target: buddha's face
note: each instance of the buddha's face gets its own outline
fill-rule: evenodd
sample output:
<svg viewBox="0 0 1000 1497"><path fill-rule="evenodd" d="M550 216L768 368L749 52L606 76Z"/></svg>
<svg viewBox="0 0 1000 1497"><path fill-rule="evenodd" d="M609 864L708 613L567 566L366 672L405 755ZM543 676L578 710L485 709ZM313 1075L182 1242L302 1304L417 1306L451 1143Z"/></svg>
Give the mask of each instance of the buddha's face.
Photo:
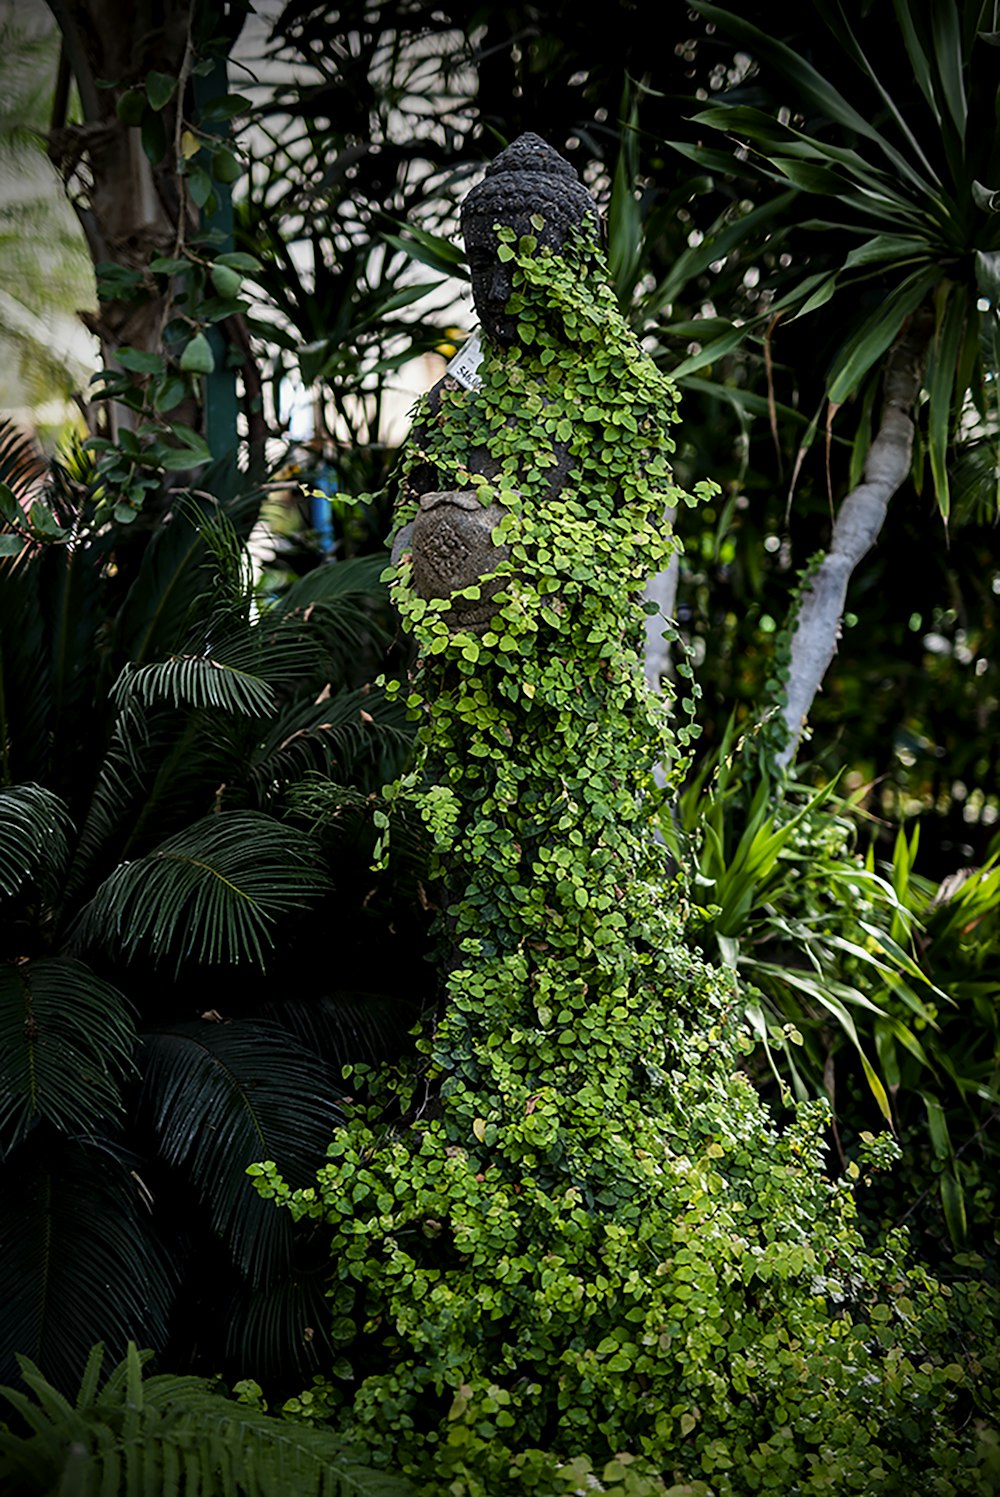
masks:
<svg viewBox="0 0 1000 1497"><path fill-rule="evenodd" d="M465 237L474 303L481 325L492 340L507 348L516 341L517 319L507 314L506 307L513 290L514 261L502 262L497 255L498 245L492 217L471 216L465 223ZM510 225L517 237L535 232L530 223L528 214L522 220L515 220Z"/></svg>

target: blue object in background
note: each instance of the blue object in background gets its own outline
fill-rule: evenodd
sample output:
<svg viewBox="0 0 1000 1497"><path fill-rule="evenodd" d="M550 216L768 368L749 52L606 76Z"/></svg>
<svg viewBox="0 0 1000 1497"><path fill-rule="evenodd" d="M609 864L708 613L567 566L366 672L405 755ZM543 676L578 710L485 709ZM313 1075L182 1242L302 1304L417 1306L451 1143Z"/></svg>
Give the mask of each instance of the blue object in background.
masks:
<svg viewBox="0 0 1000 1497"><path fill-rule="evenodd" d="M339 491L336 472L331 467L322 467L312 479L312 487L315 492L310 493L310 523L324 552L333 552L335 541L332 507L327 496L331 497Z"/></svg>

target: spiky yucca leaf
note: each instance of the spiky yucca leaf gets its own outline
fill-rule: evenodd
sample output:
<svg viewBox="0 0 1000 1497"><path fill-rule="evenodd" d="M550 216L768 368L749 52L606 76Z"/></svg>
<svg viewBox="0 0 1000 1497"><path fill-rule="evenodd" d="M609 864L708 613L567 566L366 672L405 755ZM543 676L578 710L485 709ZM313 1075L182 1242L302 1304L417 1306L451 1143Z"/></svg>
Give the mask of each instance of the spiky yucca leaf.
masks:
<svg viewBox="0 0 1000 1497"><path fill-rule="evenodd" d="M332 887L317 848L308 838L261 813L233 811L202 818L143 857L121 865L102 884L81 919L76 938L81 945L104 944L130 958L146 950L155 962L172 961L178 971L189 958L208 964L253 961L263 968L278 916L305 907Z"/></svg>
<svg viewBox="0 0 1000 1497"><path fill-rule="evenodd" d="M97 1345L89 1356L76 1406L70 1405L27 1358L20 1358L21 1376L31 1396L9 1387L0 1392L30 1433L0 1432L0 1474L13 1497L38 1497L58 1491L80 1497L151 1497L220 1497L406 1497L414 1490L404 1479L371 1469L331 1431L277 1419L227 1398L202 1379L165 1374L143 1379L142 1356L130 1342L125 1360L97 1391L104 1349Z"/></svg>
<svg viewBox="0 0 1000 1497"><path fill-rule="evenodd" d="M286 1215L260 1199L246 1174L247 1167L263 1159L279 1160L292 1177L305 1183L322 1162L329 1139L342 1120L336 1101L336 1086L328 1067L288 1032L272 1023L248 1021L196 1022L155 1028L143 1036L143 1085L140 1106L152 1125L160 1155L170 1166L182 1169L210 1207L212 1223L243 1272L260 1284L286 1262L291 1236Z"/></svg>
<svg viewBox="0 0 1000 1497"><path fill-rule="evenodd" d="M814 117L814 133L773 116L778 112L720 99L692 117L694 124L724 131L748 142L753 169L783 189L790 182L803 199L794 218L797 231L814 236L808 275L797 277L784 297L768 305L768 322L779 311L787 317L823 314L835 331L834 353L825 373L827 398L836 407L864 389L879 371L905 325L921 307L933 308L932 336L924 341L928 452L938 506L946 521L950 510L949 447L965 434L967 396L976 404L983 425L971 435L995 439L997 268L1000 263L1000 227L995 209L994 62L979 0L943 5L931 0L908 0L895 6L896 46L880 49L879 58L906 56L910 69L876 70L866 54L863 18L848 18L842 6L819 8L842 59L850 59L867 106L859 109L799 50L735 13L705 0L691 0L693 10L746 49L780 84L780 104ZM925 99L896 103L892 91L915 80ZM709 236L699 248L720 259L720 245ZM751 215L736 226L746 253ZM710 159L698 148L684 152L708 167ZM811 217L809 199L816 199L820 217ZM877 287L874 306L864 295Z"/></svg>
<svg viewBox="0 0 1000 1497"><path fill-rule="evenodd" d="M128 1156L117 1156L108 1146L67 1138L40 1127L5 1162L0 1210L0 1379L16 1377L16 1354L23 1353L38 1361L63 1391L69 1391L79 1379L95 1334L106 1340L118 1355L132 1337L159 1347L166 1343L168 1314L176 1291L176 1272L149 1231L149 1200L139 1164Z"/></svg>
<svg viewBox="0 0 1000 1497"><path fill-rule="evenodd" d="M134 1070L132 1056L137 1037L125 1001L117 990L79 962L65 959L44 959L0 966L0 1154L7 1153L42 1119L67 1133L86 1132L119 1117L123 1109L121 1086Z"/></svg>
<svg viewBox="0 0 1000 1497"><path fill-rule="evenodd" d="M43 786L29 783L0 787L0 895L12 896L27 882L38 880L46 893L64 867L68 854L68 834L72 825L67 808L61 798Z"/></svg>

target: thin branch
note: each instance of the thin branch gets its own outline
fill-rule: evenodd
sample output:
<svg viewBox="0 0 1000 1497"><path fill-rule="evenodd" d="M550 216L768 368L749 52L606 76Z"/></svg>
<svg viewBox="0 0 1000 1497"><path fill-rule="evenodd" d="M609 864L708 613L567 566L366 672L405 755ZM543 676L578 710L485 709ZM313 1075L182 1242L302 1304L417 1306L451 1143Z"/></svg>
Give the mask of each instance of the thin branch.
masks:
<svg viewBox="0 0 1000 1497"><path fill-rule="evenodd" d="M933 313L924 311L911 318L886 358L881 424L867 456L862 482L844 499L834 525L830 548L819 568L803 590L791 643L791 657L783 715L788 741L776 758L779 768L787 768L795 753L806 718L834 655L840 634L848 586L854 570L878 539L891 498L905 481L910 471L914 432L913 409L921 388L924 362L933 327Z"/></svg>

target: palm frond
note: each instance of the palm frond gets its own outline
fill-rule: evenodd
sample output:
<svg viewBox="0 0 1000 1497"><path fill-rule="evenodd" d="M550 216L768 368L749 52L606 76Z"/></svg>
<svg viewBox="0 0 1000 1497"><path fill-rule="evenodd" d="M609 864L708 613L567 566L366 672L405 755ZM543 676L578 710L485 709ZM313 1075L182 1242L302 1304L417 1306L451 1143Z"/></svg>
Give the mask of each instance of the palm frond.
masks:
<svg viewBox="0 0 1000 1497"><path fill-rule="evenodd" d="M191 652L208 655L234 669L254 673L278 689L308 679L324 667L323 651L316 631L298 619L282 620L279 628L272 628L266 619L251 622L248 616L249 594L240 606L218 611L206 621L199 635L193 636Z"/></svg>
<svg viewBox="0 0 1000 1497"><path fill-rule="evenodd" d="M39 785L29 784L0 787L0 895L11 897L28 881L37 881L46 893L50 892L53 881L63 870L68 854L68 835L73 826L65 803L51 791Z"/></svg>
<svg viewBox="0 0 1000 1497"><path fill-rule="evenodd" d="M231 1295L223 1310L223 1321L227 1328L225 1350L227 1363L239 1375L252 1376L265 1367L276 1382L304 1384L330 1366L338 1354L329 1332L331 1320L329 1293L329 1242L322 1237L324 1259L312 1273L292 1268L285 1276L258 1289L243 1279L233 1284Z"/></svg>
<svg viewBox="0 0 1000 1497"><path fill-rule="evenodd" d="M126 700L118 712L109 744L96 780L67 876L63 898L70 908L96 865L100 866L102 855L120 839L125 828L134 823L132 809L144 793L149 762L153 751L153 737L147 715L137 702Z"/></svg>
<svg viewBox="0 0 1000 1497"><path fill-rule="evenodd" d="M0 1474L21 1497L43 1497L56 1491L89 1497L112 1492L123 1497L181 1497L213 1497L220 1492L232 1497L399 1497L412 1497L413 1487L402 1478L372 1469L332 1431L276 1418L224 1397L207 1380L166 1374L143 1378L143 1355L130 1342L125 1359L97 1392L104 1347L92 1349L76 1405L69 1404L26 1356L19 1359L21 1378L29 1394L12 1387L0 1391L29 1433L0 1432Z"/></svg>
<svg viewBox="0 0 1000 1497"><path fill-rule="evenodd" d="M350 597L382 598L387 592L380 578L388 563L387 555L373 555L327 562L311 571L290 586L272 606L271 612L285 613L305 608L312 603L335 603Z"/></svg>
<svg viewBox="0 0 1000 1497"><path fill-rule="evenodd" d="M277 918L292 910L304 908L331 887L318 851L309 838L260 813L232 811L204 817L145 856L119 866L102 884L81 918L74 938L80 945L103 944L121 952L127 960L147 951L156 964L172 963L178 972L187 959L209 964L254 961L263 968Z"/></svg>
<svg viewBox="0 0 1000 1497"><path fill-rule="evenodd" d="M377 795L366 793L357 787L335 782L325 775L305 775L291 790L288 798L292 812L302 818L313 834L332 854L346 848L372 846L380 834L372 819L376 810L389 817L389 867L394 885L415 888L417 882L428 878L431 855L431 844L427 830L414 804L401 798L389 801Z"/></svg>
<svg viewBox="0 0 1000 1497"><path fill-rule="evenodd" d="M152 1236L144 1186L136 1163L94 1143L66 1138L40 1127L0 1168L0 1378L16 1377L16 1354L29 1354L65 1392L79 1380L95 1335L107 1341L118 1355L132 1337L160 1347L166 1342L168 1316L176 1288L176 1274Z"/></svg>
<svg viewBox="0 0 1000 1497"><path fill-rule="evenodd" d="M368 644L386 641L387 633L377 615L388 616L388 590L379 578L386 565L385 556L365 556L327 563L306 574L271 603L261 619L267 632L276 624L287 624L296 620L305 620L322 640L328 652L339 658Z"/></svg>
<svg viewBox="0 0 1000 1497"><path fill-rule="evenodd" d="M259 1197L245 1171L253 1163L272 1158L299 1183L307 1183L322 1162L328 1141L342 1121L332 1074L321 1059L274 1023L237 1020L223 1023L202 1021L155 1028L143 1036L141 1115L148 1119L159 1154L170 1167L183 1170L210 1208L212 1224L243 1272L260 1284L288 1265L292 1220Z"/></svg>
<svg viewBox="0 0 1000 1497"><path fill-rule="evenodd" d="M109 726L110 713L105 702L101 644L109 610L105 570L113 542L108 532L66 546L48 547L38 561L40 606L42 611L50 697L51 769L49 780L72 803L83 778L79 736L66 731L67 722L85 722L85 756L89 764L94 764ZM45 496L61 524L74 524L65 482L57 477Z"/></svg>
<svg viewBox="0 0 1000 1497"><path fill-rule="evenodd" d="M51 690L40 594L40 568L20 564L16 558L0 558L0 779L7 783L38 780L44 776L51 754L50 718Z"/></svg>
<svg viewBox="0 0 1000 1497"><path fill-rule="evenodd" d="M87 1132L119 1116L123 1110L121 1086L134 1070L135 1031L123 995L79 962L63 959L44 959L0 966L0 1147L0 1154L10 1151L42 1118L64 1133Z"/></svg>

